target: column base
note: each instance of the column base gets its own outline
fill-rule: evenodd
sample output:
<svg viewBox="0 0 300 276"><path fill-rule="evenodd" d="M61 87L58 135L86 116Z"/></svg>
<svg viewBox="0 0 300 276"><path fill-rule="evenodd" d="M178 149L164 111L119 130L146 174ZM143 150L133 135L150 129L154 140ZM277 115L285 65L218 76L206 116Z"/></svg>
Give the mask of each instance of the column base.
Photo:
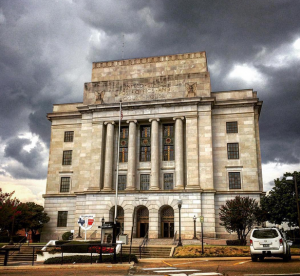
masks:
<svg viewBox="0 0 300 276"><path fill-rule="evenodd" d="M110 188L104 188L100 191L112 191L112 189Z"/></svg>
<svg viewBox="0 0 300 276"><path fill-rule="evenodd" d="M150 187L149 191L150 190L160 190L160 188L158 187Z"/></svg>
<svg viewBox="0 0 300 276"><path fill-rule="evenodd" d="M186 188L188 190L199 190L200 188L200 186L191 186L187 185Z"/></svg>
<svg viewBox="0 0 300 276"><path fill-rule="evenodd" d="M177 186L173 189L176 190L183 190L184 188L184 186Z"/></svg>
<svg viewBox="0 0 300 276"><path fill-rule="evenodd" d="M129 191L133 191L138 190L134 187L128 187L124 190Z"/></svg>

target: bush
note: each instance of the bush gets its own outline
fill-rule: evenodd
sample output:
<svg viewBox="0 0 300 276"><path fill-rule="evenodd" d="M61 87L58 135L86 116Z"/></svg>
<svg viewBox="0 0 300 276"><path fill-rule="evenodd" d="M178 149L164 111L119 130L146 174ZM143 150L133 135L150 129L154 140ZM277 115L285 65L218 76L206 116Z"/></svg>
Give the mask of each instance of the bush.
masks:
<svg viewBox="0 0 300 276"><path fill-rule="evenodd" d="M67 256L63 258L63 262L64 264L77 263L90 263L91 261L91 256L75 255L73 256ZM50 258L45 261L44 264L61 264L61 257L53 257L55 258ZM103 255L102 258L102 262L112 262L113 260L113 255ZM123 254L122 257L122 262L128 262L129 260L129 254ZM131 254L130 256L130 260L136 262L134 263L138 263L138 259L135 255ZM93 256L92 260L93 264L99 261L99 256ZM121 261L120 255L118 253L117 256L117 262Z"/></svg>
<svg viewBox="0 0 300 276"><path fill-rule="evenodd" d="M66 241L67 240L72 240L73 238L73 234L72 233L68 231L69 232L65 232L62 236L62 240Z"/></svg>
<svg viewBox="0 0 300 276"><path fill-rule="evenodd" d="M60 241L55 241L55 244L58 246L62 246L60 245L65 244L70 242L72 241L68 241L58 240Z"/></svg>
<svg viewBox="0 0 300 276"><path fill-rule="evenodd" d="M245 240L226 240L226 244L230 246L245 246L247 243L247 241Z"/></svg>
<svg viewBox="0 0 300 276"><path fill-rule="evenodd" d="M24 242L28 241L27 240L26 236L14 236L13 238L13 242L15 243L19 243L20 241ZM6 236L0 236L0 243L9 243L10 239L10 237Z"/></svg>

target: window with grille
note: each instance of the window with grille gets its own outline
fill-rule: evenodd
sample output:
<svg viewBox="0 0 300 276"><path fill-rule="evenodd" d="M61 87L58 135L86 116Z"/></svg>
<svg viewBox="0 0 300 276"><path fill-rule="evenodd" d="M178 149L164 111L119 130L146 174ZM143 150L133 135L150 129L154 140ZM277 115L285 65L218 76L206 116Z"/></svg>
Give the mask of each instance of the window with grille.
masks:
<svg viewBox="0 0 300 276"><path fill-rule="evenodd" d="M171 173L165 173L164 176L164 190L172 190L173 188L173 174Z"/></svg>
<svg viewBox="0 0 300 276"><path fill-rule="evenodd" d="M228 143L227 145L228 159L239 159L239 143Z"/></svg>
<svg viewBox="0 0 300 276"><path fill-rule="evenodd" d="M151 161L151 130L150 126L141 126L140 133L141 131L140 140L140 161L143 162Z"/></svg>
<svg viewBox="0 0 300 276"><path fill-rule="evenodd" d="M168 125L163 125L163 160L166 161L170 161L174 160L174 124L170 124Z"/></svg>
<svg viewBox="0 0 300 276"><path fill-rule="evenodd" d="M63 151L63 156L62 165L71 165L72 163L72 150L66 150L68 151Z"/></svg>
<svg viewBox="0 0 300 276"><path fill-rule="evenodd" d="M241 181L240 172L229 172L229 188L232 189L241 189Z"/></svg>
<svg viewBox="0 0 300 276"><path fill-rule="evenodd" d="M124 162L128 162L128 129L130 128L126 127L121 127L120 132L120 141L119 162L124 163Z"/></svg>
<svg viewBox="0 0 300 276"><path fill-rule="evenodd" d="M61 177L60 193L61 192L69 192L70 190L70 177Z"/></svg>
<svg viewBox="0 0 300 276"><path fill-rule="evenodd" d="M127 176L125 175L119 175L118 178L118 190L125 190L126 188Z"/></svg>
<svg viewBox="0 0 300 276"><path fill-rule="evenodd" d="M237 121L233 122L226 122L226 132L229 133L238 133L238 125Z"/></svg>
<svg viewBox="0 0 300 276"><path fill-rule="evenodd" d="M74 131L66 131L64 134L64 142L73 142L74 135Z"/></svg>
<svg viewBox="0 0 300 276"><path fill-rule="evenodd" d="M148 174L141 174L140 177L140 190L149 190L150 182L150 175Z"/></svg>
<svg viewBox="0 0 300 276"><path fill-rule="evenodd" d="M68 211L58 211L57 226L58 227L67 227L67 221Z"/></svg>

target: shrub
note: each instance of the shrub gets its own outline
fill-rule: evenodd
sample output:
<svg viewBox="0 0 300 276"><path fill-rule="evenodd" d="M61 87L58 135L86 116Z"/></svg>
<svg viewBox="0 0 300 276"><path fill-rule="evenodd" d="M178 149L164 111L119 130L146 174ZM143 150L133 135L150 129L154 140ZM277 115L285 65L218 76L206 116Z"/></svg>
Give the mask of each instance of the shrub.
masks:
<svg viewBox="0 0 300 276"><path fill-rule="evenodd" d="M79 255L75 255L73 256L67 256L63 258L63 262L64 264L75 263L90 263L91 261L91 257L89 256ZM50 258L45 261L44 264L61 264L61 257L53 257L55 258ZM112 262L113 260L113 255L106 255L102 256L102 262ZM122 262L128 262L129 260L129 254L123 254L122 257ZM135 255L131 254L130 259L130 260L136 262L134 263L138 263L138 259ZM99 256L93 256L92 258L92 262L95 263L99 261ZM117 262L121 262L121 259L119 254L117 254Z"/></svg>
<svg viewBox="0 0 300 276"><path fill-rule="evenodd" d="M13 242L16 243L20 242L20 241L24 242L28 241L27 240L26 236L14 236L13 238ZM0 236L0 243L6 243L10 242L10 237L6 236Z"/></svg>
<svg viewBox="0 0 300 276"><path fill-rule="evenodd" d="M232 246L245 246L247 243L247 241L245 240L226 240L226 244Z"/></svg>
<svg viewBox="0 0 300 276"><path fill-rule="evenodd" d="M65 232L62 236L62 240L66 241L67 240L72 240L73 238L73 234L72 233L68 231L69 232Z"/></svg>
<svg viewBox="0 0 300 276"><path fill-rule="evenodd" d="M68 241L58 240L60 241L55 241L55 243L58 247L59 246L63 244L65 244L70 242L72 241Z"/></svg>

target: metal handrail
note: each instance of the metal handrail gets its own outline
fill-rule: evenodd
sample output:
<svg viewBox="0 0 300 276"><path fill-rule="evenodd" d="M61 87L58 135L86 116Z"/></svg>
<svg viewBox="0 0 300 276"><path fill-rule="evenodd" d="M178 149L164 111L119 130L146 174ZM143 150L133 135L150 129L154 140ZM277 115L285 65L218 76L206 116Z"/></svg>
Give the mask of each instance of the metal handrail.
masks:
<svg viewBox="0 0 300 276"><path fill-rule="evenodd" d="M27 237L23 237L17 244L13 244L15 245L11 248L14 248L19 247L19 252L23 244L27 241ZM11 256L17 251L12 251L11 255L10 253L9 256ZM23 242L21 241L26 240Z"/></svg>
<svg viewBox="0 0 300 276"><path fill-rule="evenodd" d="M174 235L173 242L173 244L176 244L177 232L177 230Z"/></svg>
<svg viewBox="0 0 300 276"><path fill-rule="evenodd" d="M144 249L146 248L149 238L148 237L148 232L150 231L147 231L146 235L144 237L142 242L139 247L140 259L141 259L142 250L144 253Z"/></svg>

